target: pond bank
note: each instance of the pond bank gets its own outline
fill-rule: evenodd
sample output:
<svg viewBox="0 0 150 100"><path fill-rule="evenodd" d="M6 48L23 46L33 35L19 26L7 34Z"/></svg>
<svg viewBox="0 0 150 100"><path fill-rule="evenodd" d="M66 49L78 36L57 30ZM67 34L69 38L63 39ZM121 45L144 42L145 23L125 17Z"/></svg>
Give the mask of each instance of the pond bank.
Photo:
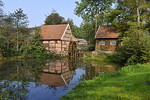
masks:
<svg viewBox="0 0 150 100"><path fill-rule="evenodd" d="M63 100L103 100L142 100L146 100L150 99L149 92L150 94L150 63L146 64L144 64L132 65L124 67L120 70L116 72L105 74L95 78L92 80L85 81L81 83L78 85L66 95L61 98Z"/></svg>
<svg viewBox="0 0 150 100"><path fill-rule="evenodd" d="M100 53L93 51L95 52L85 52L83 55L82 59L86 60L87 61L95 61L106 62L110 62L115 63L115 59L112 55L114 54L112 53Z"/></svg>

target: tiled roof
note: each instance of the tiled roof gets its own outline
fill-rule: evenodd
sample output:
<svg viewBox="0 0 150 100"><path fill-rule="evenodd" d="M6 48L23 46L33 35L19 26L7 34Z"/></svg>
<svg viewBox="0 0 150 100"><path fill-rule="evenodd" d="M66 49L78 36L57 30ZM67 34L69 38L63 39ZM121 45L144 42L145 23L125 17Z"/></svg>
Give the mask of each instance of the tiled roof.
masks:
<svg viewBox="0 0 150 100"><path fill-rule="evenodd" d="M95 36L95 38L118 38L119 34L115 32L115 31L111 25L100 25Z"/></svg>
<svg viewBox="0 0 150 100"><path fill-rule="evenodd" d="M42 40L53 39L61 39L62 35L64 34L65 30L66 29L68 24L61 24L57 25L45 25L41 26L40 35Z"/></svg>
<svg viewBox="0 0 150 100"><path fill-rule="evenodd" d="M60 76L62 75L58 75L46 73L42 73L41 76L41 80L42 84L48 85L59 86L65 86L66 85L62 77Z"/></svg>

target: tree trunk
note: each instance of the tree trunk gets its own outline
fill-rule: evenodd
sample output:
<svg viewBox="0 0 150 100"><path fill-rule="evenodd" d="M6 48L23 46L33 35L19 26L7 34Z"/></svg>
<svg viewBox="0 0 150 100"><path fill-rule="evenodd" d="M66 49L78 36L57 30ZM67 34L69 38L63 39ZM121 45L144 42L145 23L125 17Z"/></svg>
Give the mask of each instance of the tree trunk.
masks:
<svg viewBox="0 0 150 100"><path fill-rule="evenodd" d="M18 37L18 30L17 32L17 40L16 47L18 53L19 48Z"/></svg>
<svg viewBox="0 0 150 100"><path fill-rule="evenodd" d="M140 15L139 6L140 8L139 4L139 0L136 0L136 4L137 6L136 10L137 16L137 22L140 27Z"/></svg>
<svg viewBox="0 0 150 100"><path fill-rule="evenodd" d="M95 15L95 34L97 30L97 15Z"/></svg>
<svg viewBox="0 0 150 100"><path fill-rule="evenodd" d="M3 54L1 50L0 51L0 60L4 59L3 58Z"/></svg>
<svg viewBox="0 0 150 100"><path fill-rule="evenodd" d="M139 26L140 24L140 16L139 7L137 7L137 22Z"/></svg>

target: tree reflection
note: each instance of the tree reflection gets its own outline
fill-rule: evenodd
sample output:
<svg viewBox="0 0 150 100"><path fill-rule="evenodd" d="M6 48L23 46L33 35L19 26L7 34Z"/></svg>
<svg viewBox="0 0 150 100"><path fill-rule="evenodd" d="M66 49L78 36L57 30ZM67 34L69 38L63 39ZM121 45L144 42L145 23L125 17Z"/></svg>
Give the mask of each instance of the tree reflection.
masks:
<svg viewBox="0 0 150 100"><path fill-rule="evenodd" d="M12 61L6 62L0 65L0 83L0 100L26 100L27 98L27 96L26 96L29 92L28 88L30 83L28 82L34 82L40 80L39 77L39 75L43 67L43 62L34 60L34 62L25 60L27 61Z"/></svg>
<svg viewBox="0 0 150 100"><path fill-rule="evenodd" d="M29 91L30 90L26 89L29 83L27 82L16 82L18 81L13 82L9 81L1 81L0 84L0 90L1 88L0 93L0 99L3 100L26 100L27 99L26 95Z"/></svg>
<svg viewBox="0 0 150 100"><path fill-rule="evenodd" d="M85 74L82 76L84 80L87 80L92 79L92 78L102 74L113 72L117 71L120 67L119 65L112 63L107 63L109 62L105 63L107 62L97 62L91 61L93 62L83 62L86 63L86 66L84 66Z"/></svg>

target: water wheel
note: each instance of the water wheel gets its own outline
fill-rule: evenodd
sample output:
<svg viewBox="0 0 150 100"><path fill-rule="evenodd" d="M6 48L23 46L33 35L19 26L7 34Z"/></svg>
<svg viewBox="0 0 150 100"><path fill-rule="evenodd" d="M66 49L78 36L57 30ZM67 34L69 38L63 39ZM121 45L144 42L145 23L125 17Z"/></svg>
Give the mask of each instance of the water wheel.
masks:
<svg viewBox="0 0 150 100"><path fill-rule="evenodd" d="M71 41L69 44L68 53L69 57L76 57L77 50L77 46L76 42Z"/></svg>

